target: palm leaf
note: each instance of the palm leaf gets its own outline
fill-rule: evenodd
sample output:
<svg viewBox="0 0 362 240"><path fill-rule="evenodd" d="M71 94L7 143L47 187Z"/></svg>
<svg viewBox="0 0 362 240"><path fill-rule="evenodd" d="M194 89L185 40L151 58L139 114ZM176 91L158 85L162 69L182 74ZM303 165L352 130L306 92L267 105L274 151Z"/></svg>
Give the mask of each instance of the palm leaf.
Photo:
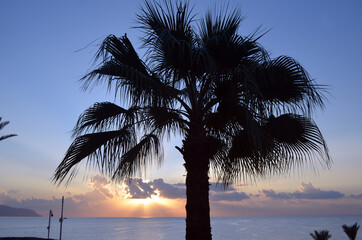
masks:
<svg viewBox="0 0 362 240"><path fill-rule="evenodd" d="M178 2L175 8L171 1L164 1L164 7L157 3L153 4L149 2L145 2L145 8L141 9L142 13L138 15L139 28L143 30L146 36L143 38L144 46L148 49L146 53L150 60L150 63L154 65L154 69L156 72L168 74L170 71L174 71L174 74L183 74L191 68L192 60L192 49L195 42L194 35L191 26L192 18L188 3L184 3Z"/></svg>
<svg viewBox="0 0 362 240"><path fill-rule="evenodd" d="M0 141L1 141L8 138L13 137L18 135L16 134L8 134L10 135L5 135L0 137Z"/></svg>
<svg viewBox="0 0 362 240"><path fill-rule="evenodd" d="M152 106L145 109L144 115L144 119L146 119L145 124L146 128L154 132L157 132L157 135L160 136L164 135L166 132L169 137L171 132L175 134L177 133L184 134L187 127L187 123L182 116L184 113L178 110L160 106Z"/></svg>
<svg viewBox="0 0 362 240"><path fill-rule="evenodd" d="M169 104L176 97L180 94L177 90L162 83L160 79L146 67L142 60L138 56L128 38L124 36L120 38L110 35L103 42L96 57L96 60L103 56L103 60L98 68L92 71L81 79L84 81L83 88L86 89L93 83L99 83L106 80L108 84L108 89L114 88L116 93L121 93L120 95L125 99L131 97L133 103Z"/></svg>
<svg viewBox="0 0 362 240"><path fill-rule="evenodd" d="M0 118L0 130L4 128L8 123L9 125L9 121L1 122L1 116Z"/></svg>
<svg viewBox="0 0 362 240"><path fill-rule="evenodd" d="M7 134L9 135L0 136L0 141L1 141L8 138L13 137L18 135L16 134ZM4 128L8 123L9 125L9 121L1 122L1 118L2 119L0 116L0 130Z"/></svg>
<svg viewBox="0 0 362 240"><path fill-rule="evenodd" d="M160 165L163 160L162 147L161 143L157 136L153 134L147 134L149 135L144 135L140 142L127 151L121 158L116 169L113 172L112 180L119 181L132 176L141 170L145 172L150 163L157 161Z"/></svg>
<svg viewBox="0 0 362 240"><path fill-rule="evenodd" d="M326 143L319 129L313 121L300 115L290 114L285 114L275 118L271 117L265 126L266 130L277 143L277 148L279 148L279 154L285 157L286 162L290 163L303 160L312 160L315 156L319 159L324 159L329 165L330 159Z"/></svg>
<svg viewBox="0 0 362 240"><path fill-rule="evenodd" d="M125 109L115 104L108 102L102 102L100 103L96 103L91 107L86 110L79 118L73 131L73 137L80 136L83 132L90 131L101 131L107 129L120 129L127 125L132 124L136 117L136 113L138 108Z"/></svg>
<svg viewBox="0 0 362 240"><path fill-rule="evenodd" d="M199 26L200 31L200 35L203 42L207 42L209 40L213 38L219 38L220 35L226 38L230 38L232 36L236 34L241 22L243 19L240 12L237 8L232 11L228 14L228 7L223 11L225 12L220 11L220 13L213 15L212 11L208 11L205 17L201 22Z"/></svg>
<svg viewBox="0 0 362 240"><path fill-rule="evenodd" d="M52 181L62 183L68 175L67 183L68 185L76 173L76 166L84 159L88 157L89 164L96 166L104 173L109 174L113 172L116 163L123 153L133 146L135 141L134 136L134 132L129 129L123 129L121 130L88 134L77 137L73 142L67 151L64 158L56 170Z"/></svg>
<svg viewBox="0 0 362 240"><path fill-rule="evenodd" d="M274 106L284 106L287 104L309 112L313 106L317 105L323 107L323 96L320 91L322 88L313 81L301 65L293 59L285 56L282 56L272 60L264 62L257 67L254 72L254 79L258 87L258 96L261 100L266 101ZM292 108L288 110L294 109Z"/></svg>

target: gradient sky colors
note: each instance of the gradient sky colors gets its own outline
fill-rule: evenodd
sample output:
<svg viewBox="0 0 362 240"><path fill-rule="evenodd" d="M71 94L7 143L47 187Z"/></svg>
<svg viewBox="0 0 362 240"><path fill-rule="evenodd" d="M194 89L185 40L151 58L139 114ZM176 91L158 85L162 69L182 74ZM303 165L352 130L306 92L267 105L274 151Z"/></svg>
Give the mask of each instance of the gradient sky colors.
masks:
<svg viewBox="0 0 362 240"><path fill-rule="evenodd" d="M57 187L49 180L71 142L70 132L81 112L97 101L114 100L113 93L106 93L106 87L101 86L88 92L82 92L78 81L91 67L93 57L99 43L109 34L121 35L125 33L139 50L141 33L135 27L135 18L143 1L48 1L44 0L28 1L0 1L0 115L3 121L11 121L0 133L0 135L15 133L20 135L0 142L0 204L33 209L45 216L50 208L59 213L61 195L66 197L66 216L143 217L184 216L184 172L181 155L173 147L181 143L178 137L165 144L165 162L161 168L153 167L144 175L122 184L113 183L93 171L85 172L81 166L78 176L66 190L63 186ZM333 161L329 170L315 164L318 175L310 165L287 176L231 185L226 192L213 184L210 192L212 216L318 215L339 214L362 214L362 91L362 27L362 1L293 1L283 0L269 1L253 0L229 1L230 8L239 6L246 17L240 29L242 36L251 33L259 26L270 31L259 41L273 56L288 55L298 60L318 83L328 85L328 91L325 111L317 111L314 118L326 138ZM204 1L190 2L198 16L203 16L207 9L225 5L224 1Z"/></svg>

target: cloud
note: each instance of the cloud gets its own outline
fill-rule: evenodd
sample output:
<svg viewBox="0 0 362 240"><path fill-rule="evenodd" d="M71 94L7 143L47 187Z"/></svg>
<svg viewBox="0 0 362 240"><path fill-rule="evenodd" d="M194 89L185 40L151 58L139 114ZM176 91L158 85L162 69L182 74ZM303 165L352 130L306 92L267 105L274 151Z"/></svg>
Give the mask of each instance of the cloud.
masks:
<svg viewBox="0 0 362 240"><path fill-rule="evenodd" d="M161 178L146 182L144 180L136 178L132 178L125 182L128 188L129 193L132 199L139 199L150 198L154 195L158 195L161 197L171 199L182 199L186 198L186 187L184 183L180 183L172 184L167 183ZM220 184L212 182L210 185L210 201L239 201L250 198L246 193L236 191L232 184L229 184L227 188L225 188Z"/></svg>
<svg viewBox="0 0 362 240"><path fill-rule="evenodd" d="M351 194L347 197L349 198L358 199L362 199L362 193L357 195Z"/></svg>
<svg viewBox="0 0 362 240"><path fill-rule="evenodd" d="M171 199L184 198L186 197L186 189L185 184L171 184L165 183L163 179L159 178L160 179L155 179L153 182L153 186L159 190L160 192L160 196Z"/></svg>
<svg viewBox="0 0 362 240"><path fill-rule="evenodd" d="M210 194L210 200L213 201L240 201L251 198L246 194L247 193L241 192L229 191L224 193L214 192L211 191Z"/></svg>
<svg viewBox="0 0 362 240"><path fill-rule="evenodd" d="M105 187L106 186L112 183L109 179L100 175L97 175L93 177L90 182L94 189L99 191L99 192L103 194L107 197L112 199L114 197L110 190Z"/></svg>
<svg viewBox="0 0 362 240"><path fill-rule="evenodd" d="M216 183L212 183L214 182L210 183L210 191L217 192L234 191L236 191L237 190L232 183L230 183L226 186L222 185L224 184Z"/></svg>
<svg viewBox="0 0 362 240"><path fill-rule="evenodd" d="M185 198L185 188L184 184L171 184L165 183L163 179L159 178L152 181L144 181L143 179L135 178L131 178L124 182L126 186L126 190L129 194L131 199L142 199L151 198L154 194L164 198L175 199L181 198Z"/></svg>
<svg viewBox="0 0 362 240"><path fill-rule="evenodd" d="M180 217L185 216L185 202L186 188L184 183L169 184L162 178L151 181L135 178L120 184L114 184L108 179L97 174L89 182L90 191L80 194L68 193L65 199L65 216L70 217ZM313 215L348 214L362 214L362 194L353 194L346 196L339 192L331 190L326 191L315 187L311 184L302 183L298 189L290 192L277 192L272 189L264 190L254 194L242 192L231 183L227 189L223 189L222 185L210 182L210 203L212 216L262 216L285 215ZM19 198L16 190L5 192L0 191L0 203L14 207L31 209L46 217L50 208L57 217L60 213L61 203L60 197L40 198ZM151 201L142 201L148 198L154 199Z"/></svg>
<svg viewBox="0 0 362 240"><path fill-rule="evenodd" d="M289 193L285 192L276 193L274 190L262 190L261 192L267 197L275 199L286 199L284 200L291 199L337 199L345 197L346 196L342 193L335 191L331 190L329 191L325 191L318 188L315 188L311 183L305 184L307 183L302 183L298 190Z"/></svg>
<svg viewBox="0 0 362 240"><path fill-rule="evenodd" d="M126 190L127 189L130 195L130 198L135 199L140 199L151 198L152 195L156 195L157 194L155 191L155 190L149 182L145 182L141 179L137 178L131 178L133 179L128 179L125 183L127 186Z"/></svg>

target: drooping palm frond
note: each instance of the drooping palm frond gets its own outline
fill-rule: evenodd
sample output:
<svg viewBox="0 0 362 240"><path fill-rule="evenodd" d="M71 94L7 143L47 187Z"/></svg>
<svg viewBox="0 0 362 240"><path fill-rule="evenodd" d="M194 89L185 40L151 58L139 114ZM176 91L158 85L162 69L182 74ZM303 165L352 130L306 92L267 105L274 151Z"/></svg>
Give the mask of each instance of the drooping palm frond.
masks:
<svg viewBox="0 0 362 240"><path fill-rule="evenodd" d="M118 159L120 159L123 154L135 145L136 140L132 129L125 128L120 130L87 134L77 137L73 142L66 153L62 161L56 170L53 177L53 181L60 183L64 181L67 176L67 185L76 174L76 167L83 159L88 158L89 164L98 167L101 172L110 175L114 172Z"/></svg>
<svg viewBox="0 0 362 240"><path fill-rule="evenodd" d="M322 87L314 83L302 66L292 58L284 56L281 56L275 59L261 63L254 71L253 77L255 82L258 87L256 97L261 100L267 102L270 107L277 110L286 106L287 105L291 106L288 110L290 111L296 108L309 113L314 106L318 106L323 107L323 96L321 92Z"/></svg>
<svg viewBox="0 0 362 240"><path fill-rule="evenodd" d="M184 118L185 113L179 110L160 106L151 106L145 109L143 118L147 120L144 123L144 125L148 130L153 132L159 136L162 136L166 134L170 137L170 133L184 135L185 131L186 131L188 122Z"/></svg>
<svg viewBox="0 0 362 240"><path fill-rule="evenodd" d="M310 233L310 235L311 235L313 239L318 240L327 240L333 236L328 232L330 231L326 230L318 231L314 230L314 233Z"/></svg>
<svg viewBox="0 0 362 240"><path fill-rule="evenodd" d="M229 182L237 179L241 179L245 180L249 178L262 177L267 175L288 173L290 169L299 167L306 163L313 166L314 160L318 160L322 163L326 163L328 168L331 161L325 141L320 131L313 121L307 118L293 114L285 114L278 117L272 117L262 124L255 122L253 124L245 125L244 129L239 131L232 139L232 141L229 145L228 153L221 165L216 168L219 170L216 174L223 182Z"/></svg>
<svg viewBox="0 0 362 240"><path fill-rule="evenodd" d="M163 160L162 147L161 142L157 136L153 134L147 134L149 135L144 135L140 142L138 143L122 155L117 167L113 171L112 180L119 181L131 176L135 175L138 171L143 170L145 171L150 164L155 161L160 165Z"/></svg>
<svg viewBox="0 0 362 240"><path fill-rule="evenodd" d="M344 224L345 225L342 225L343 230L346 234L350 240L355 240L360 226L356 223L354 225L348 226Z"/></svg>
<svg viewBox="0 0 362 240"><path fill-rule="evenodd" d="M293 165L298 167L305 162L312 164L314 160L324 160L328 167L330 163L330 157L328 153L328 149L325 141L317 125L310 119L299 115L291 114L284 114L275 118L271 117L265 125L266 130L274 141L275 145L273 150L276 155L275 157L281 162L280 167L281 172L289 170Z"/></svg>

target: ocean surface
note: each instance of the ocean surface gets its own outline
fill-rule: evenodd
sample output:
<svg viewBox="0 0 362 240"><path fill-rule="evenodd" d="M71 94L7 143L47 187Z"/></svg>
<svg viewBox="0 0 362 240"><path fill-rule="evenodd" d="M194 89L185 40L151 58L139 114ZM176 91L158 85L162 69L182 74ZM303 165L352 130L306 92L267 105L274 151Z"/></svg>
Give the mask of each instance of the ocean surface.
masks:
<svg viewBox="0 0 362 240"><path fill-rule="evenodd" d="M252 239L259 240L301 240L312 239L309 234L315 230L329 230L332 235L332 239L348 239L341 227L343 224L352 225L356 222L360 225L362 224L362 216L300 216L296 217L239 217L211 218L213 240L248 240ZM88 240L92 239L99 240L184 240L185 232L185 222L184 218L67 218L63 223L62 240ZM34 217L0 217L0 237L19 237L23 236L42 237L47 238L47 232L48 218L44 217L32 218ZM59 239L59 232L60 226L58 218L51 218L50 238ZM357 235L357 240L362 240L362 227Z"/></svg>

